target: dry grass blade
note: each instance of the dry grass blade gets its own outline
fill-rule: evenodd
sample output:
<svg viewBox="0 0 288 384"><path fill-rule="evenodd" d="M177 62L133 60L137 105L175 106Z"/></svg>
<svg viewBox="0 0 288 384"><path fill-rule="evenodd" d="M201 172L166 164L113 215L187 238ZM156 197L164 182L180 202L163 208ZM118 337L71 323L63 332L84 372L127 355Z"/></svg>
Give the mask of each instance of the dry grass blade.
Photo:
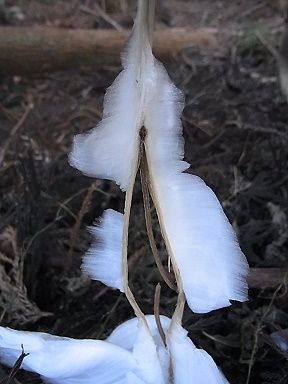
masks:
<svg viewBox="0 0 288 384"><path fill-rule="evenodd" d="M160 301L161 289L161 285L158 283L155 290L154 303L154 314L157 327L158 331L165 346L166 347L167 346L166 341L166 337L161 323L160 316Z"/></svg>
<svg viewBox="0 0 288 384"><path fill-rule="evenodd" d="M29 114L34 107L33 103L28 103L23 114L16 124L15 124L10 133L8 138L6 139L0 149L0 165L2 164L6 154L8 150L11 143L18 132L23 125L27 118Z"/></svg>
<svg viewBox="0 0 288 384"><path fill-rule="evenodd" d="M254 364L256 355L258 348L258 344L259 338L265 318L267 317L271 310L273 304L276 299L278 294L281 290L283 287L287 287L288 272L287 272L284 277L282 282L281 283L274 292L274 293L266 310L257 325L254 335L254 342L253 347L249 361L247 378L246 380L246 384L250 383L251 374Z"/></svg>
<svg viewBox="0 0 288 384"><path fill-rule="evenodd" d="M73 228L72 229L70 234L70 238L68 256L66 262L66 270L68 270L70 266L74 251L76 242L77 241L80 227L81 224L85 215L89 210L93 194L98 188L98 182L96 181L91 184L91 185L88 189L88 190L84 198L79 212L76 218L76 221Z"/></svg>
<svg viewBox="0 0 288 384"><path fill-rule="evenodd" d="M90 14L94 16L99 17L99 16L114 28L118 31L124 30L123 29L119 23L118 23L114 20L103 10L97 4L93 4L96 9L96 11L93 10L83 5L80 8L80 10L86 13Z"/></svg>
<svg viewBox="0 0 288 384"><path fill-rule="evenodd" d="M29 353L25 353L24 350L23 345L21 345L22 351L20 356L19 356L11 370L10 374L9 374L8 378L1 381L1 384L11 384L16 375L21 368L22 363L25 357L29 355Z"/></svg>
<svg viewBox="0 0 288 384"><path fill-rule="evenodd" d="M51 315L51 314L40 310L35 303L30 300L23 278L23 264L24 256L19 249L17 243L17 233L15 229L11 227L7 227L0 235L0 289L1 293L0 298L0 308L3 309L2 316L2 321L5 315L6 320L13 320L20 324L36 321L40 318Z"/></svg>
<svg viewBox="0 0 288 384"><path fill-rule="evenodd" d="M144 146L142 146L140 156L141 156L140 163L140 173L142 189L144 209L146 225L147 233L149 241L153 256L159 271L163 279L168 286L168 287L177 292L177 288L171 279L168 273L162 264L156 244L152 226L150 200L149 196L148 179L147 161Z"/></svg>

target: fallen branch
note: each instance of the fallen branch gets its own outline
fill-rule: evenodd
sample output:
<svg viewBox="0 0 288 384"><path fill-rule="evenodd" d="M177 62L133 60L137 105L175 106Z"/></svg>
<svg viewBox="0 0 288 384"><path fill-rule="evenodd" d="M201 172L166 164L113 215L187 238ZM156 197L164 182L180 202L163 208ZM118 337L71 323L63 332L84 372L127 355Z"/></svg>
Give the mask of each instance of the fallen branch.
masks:
<svg viewBox="0 0 288 384"><path fill-rule="evenodd" d="M103 30L62 29L43 27L0 27L0 73L5 74L9 73L14 74L32 73L50 70L76 69L87 70L108 65L119 65L120 51L130 32L126 31ZM162 60L176 54L182 49L189 46L212 47L217 46L216 31L211 29L201 29L197 30L177 29L170 28L170 29L155 31L154 46L155 54Z"/></svg>

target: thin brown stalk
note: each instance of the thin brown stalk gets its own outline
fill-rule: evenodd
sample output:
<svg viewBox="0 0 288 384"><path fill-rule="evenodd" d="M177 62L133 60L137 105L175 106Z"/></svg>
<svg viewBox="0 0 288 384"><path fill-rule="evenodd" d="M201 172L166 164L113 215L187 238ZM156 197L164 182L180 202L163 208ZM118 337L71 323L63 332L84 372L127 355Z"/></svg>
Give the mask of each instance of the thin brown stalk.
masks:
<svg viewBox="0 0 288 384"><path fill-rule="evenodd" d="M9 374L8 378L1 381L1 384L11 384L17 373L20 369L23 361L25 357L29 355L29 353L25 353L24 350L23 345L21 345L22 351L20 356L19 356L11 370L10 374Z"/></svg>
<svg viewBox="0 0 288 384"><path fill-rule="evenodd" d="M125 294L128 301L132 307L135 314L149 332L149 328L144 314L137 303L133 294L129 286L129 278L128 255L128 239L129 225L131 209L133 193L136 176L139 168L139 158L141 154L141 150L138 156L138 160L132 172L127 190L126 191L125 199L124 214L123 233L122 238L123 242L122 247L122 276L123 290ZM140 138L139 143L141 143L141 131L140 134Z"/></svg>
<svg viewBox="0 0 288 384"><path fill-rule="evenodd" d="M89 14L94 16L102 18L104 20L118 31L122 31L123 30L122 26L107 14L101 7L96 4L94 4L94 7L96 10L91 9L86 6L82 5L80 8L81 11Z"/></svg>
<svg viewBox="0 0 288 384"><path fill-rule="evenodd" d="M136 316L142 321L145 326L149 329L144 315L137 303L133 294L129 286L129 282L128 259L128 239L129 221L132 201L133 187L134 187L135 179L138 169L137 167L131 179L131 182L126 192L124 212L123 238L122 256L123 280L123 290L125 294L127 299L132 307Z"/></svg>
<svg viewBox="0 0 288 384"><path fill-rule="evenodd" d="M89 210L92 198L94 192L97 188L97 181L92 183L87 192L82 203L80 210L76 218L76 221L71 231L70 236L69 248L68 255L65 268L68 270L71 264L71 262L74 252L76 242L78 238L80 227L81 224L84 216Z"/></svg>
<svg viewBox="0 0 288 384"><path fill-rule="evenodd" d="M0 148L0 165L2 164L10 145L14 138L17 133L23 125L25 122L30 112L34 107L33 103L28 103L22 116L21 117L14 126L10 132L9 137L5 140L3 144Z"/></svg>
<svg viewBox="0 0 288 384"><path fill-rule="evenodd" d="M160 316L160 303L161 287L160 283L158 283L155 290L154 303L154 315L158 331L163 342L166 348L167 345L166 342L166 337L161 323Z"/></svg>
<svg viewBox="0 0 288 384"><path fill-rule="evenodd" d="M149 180L145 150L143 145L141 150L140 169L140 173L142 189L144 210L147 232L148 237L153 256L159 271L163 279L169 288L177 292L177 288L171 279L168 273L162 264L161 260L156 244L154 235L153 230L151 215L150 199L148 186Z"/></svg>
<svg viewBox="0 0 288 384"><path fill-rule="evenodd" d="M250 382L252 370L255 362L255 357L258 350L259 342L259 340L263 326L263 324L266 318L269 314L278 294L281 290L281 289L287 285L288 277L288 271L284 276L283 281L279 285L274 292L270 302L268 306L260 320L257 325L254 335L254 341L250 359L249 360L248 371L246 380L245 384L249 384Z"/></svg>
<svg viewBox="0 0 288 384"><path fill-rule="evenodd" d="M178 294L177 303L174 313L172 317L172 321L170 327L175 323L181 323L183 315L185 303L185 296L183 288L182 281L180 274L170 243L169 238L167 234L162 214L159 203L159 198L157 195L155 185L155 180L153 180L153 177L149 177L149 181L148 185L151 198L154 204L157 214L160 226L161 231L165 244L169 259L170 259L172 264L177 286L177 290ZM147 164L147 168L148 170L149 152L145 146L145 152Z"/></svg>

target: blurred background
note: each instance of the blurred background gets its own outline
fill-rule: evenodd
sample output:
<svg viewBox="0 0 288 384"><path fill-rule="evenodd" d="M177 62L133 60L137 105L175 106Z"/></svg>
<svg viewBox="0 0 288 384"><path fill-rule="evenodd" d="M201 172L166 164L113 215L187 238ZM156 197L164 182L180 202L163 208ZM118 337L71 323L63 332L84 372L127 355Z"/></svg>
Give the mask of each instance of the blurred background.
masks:
<svg viewBox="0 0 288 384"><path fill-rule="evenodd" d="M123 295L87 278L80 271L81 258L91 241L86 229L106 208L123 209L123 195L115 184L107 181L89 179L70 167L67 158L74 135L94 127L101 118L104 92L120 70L119 53L135 14L135 1L117 0L0 0L0 237L0 324L18 329L40 331L77 338L105 338L118 323L134 316ZM288 201L288 175L287 171L288 141L288 105L280 87L278 71L280 65L282 85L285 89L286 57L288 53L288 33L285 41L286 1L252 0L159 0L156 14L155 53L164 63L172 79L185 94L186 106L182 117L185 137L185 159L191 163L189 172L201 176L216 193L236 231L242 248L252 268L249 280L251 298L248 302L202 315L185 312L183 325L197 346L206 349L214 358L232 384L288 384L288 305L287 301ZM136 182L130 228L129 255L131 287L145 313L152 313L155 286L161 278L151 256L143 214L141 188ZM176 302L176 296L162 282L161 313L170 316ZM160 254L165 258L165 250L158 226L155 210L151 211ZM19 372L16 383L40 383L35 375ZM2 376L10 372L3 367Z"/></svg>

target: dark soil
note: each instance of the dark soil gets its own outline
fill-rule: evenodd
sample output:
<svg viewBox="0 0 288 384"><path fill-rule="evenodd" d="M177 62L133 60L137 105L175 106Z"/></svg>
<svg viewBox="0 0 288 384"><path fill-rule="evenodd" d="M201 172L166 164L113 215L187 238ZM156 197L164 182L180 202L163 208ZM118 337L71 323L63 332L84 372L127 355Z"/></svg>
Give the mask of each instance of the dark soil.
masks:
<svg viewBox="0 0 288 384"><path fill-rule="evenodd" d="M134 316L124 296L82 275L79 266L90 241L86 228L109 207L121 210L123 206L123 195L115 185L107 181L89 179L70 167L67 158L74 134L94 127L101 117L103 94L121 68L104 68L92 74L73 72L43 73L28 77L19 76L0 78L0 137L3 144L26 110L25 120L10 142L0 168L1 199L0 204L0 313L3 325L19 329L42 331L77 338L105 338L118 323ZM201 176L215 191L236 231L251 267L275 267L287 269L288 233L288 178L287 167L288 145L288 105L279 90L276 59L269 47L277 48L282 26L282 14L277 2L251 0L233 1L194 0L186 1L171 0L161 3L156 26L207 26L219 29L220 48L211 50L187 49L172 61L165 64L171 77L185 94L187 104L183 116L184 131L186 142L185 157L191 164L190 172ZM288 384L288 355L274 345L270 333L288 326L287 280L270 289L251 289L249 301L204 315L196 315L186 310L183 324L196 344L211 354L232 384ZM104 19L81 11L81 5L93 9L93 1L37 1L7 0L1 12L2 24L19 25L41 24L88 28L111 27ZM150 254L143 215L141 189L137 182L131 220L130 244L131 286L145 313L152 313L155 285L161 280ZM98 1L115 21L126 27L131 25L133 12L129 1ZM169 316L173 310L177 297L162 283L161 312ZM39 380L21 372L18 379L23 384ZM164 255L164 244L159 237L158 247ZM157 233L156 212L153 216ZM23 277L21 271L22 259L24 263ZM32 104L31 110L27 112L27 106Z"/></svg>

